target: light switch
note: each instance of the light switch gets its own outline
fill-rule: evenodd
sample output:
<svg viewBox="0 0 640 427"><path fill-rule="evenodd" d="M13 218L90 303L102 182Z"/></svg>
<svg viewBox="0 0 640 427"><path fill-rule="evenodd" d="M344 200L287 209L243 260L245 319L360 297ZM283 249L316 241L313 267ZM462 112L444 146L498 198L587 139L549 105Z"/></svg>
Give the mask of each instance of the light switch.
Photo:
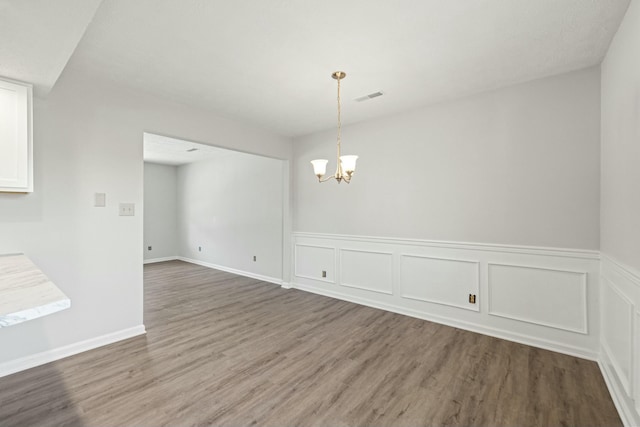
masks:
<svg viewBox="0 0 640 427"><path fill-rule="evenodd" d="M119 206L119 216L134 216L135 214L135 204L133 203L120 203Z"/></svg>
<svg viewBox="0 0 640 427"><path fill-rule="evenodd" d="M106 205L106 193L95 193L94 200L94 207L105 207Z"/></svg>

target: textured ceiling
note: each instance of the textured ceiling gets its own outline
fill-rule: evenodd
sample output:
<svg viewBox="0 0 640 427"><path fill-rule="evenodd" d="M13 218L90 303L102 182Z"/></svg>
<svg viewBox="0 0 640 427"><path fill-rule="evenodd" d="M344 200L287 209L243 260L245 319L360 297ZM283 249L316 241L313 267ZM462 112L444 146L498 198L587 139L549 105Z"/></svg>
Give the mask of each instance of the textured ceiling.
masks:
<svg viewBox="0 0 640 427"><path fill-rule="evenodd" d="M182 102L206 108L224 116L266 127L284 135L296 136L335 126L335 82L329 75L339 69L348 72L343 87L343 122L352 123L508 85L598 64L602 60L628 5L629 0L486 0L464 1L438 0L335 0L313 1L289 0L179 0L104 0L70 62L70 66ZM359 104L353 99L380 90L385 95Z"/></svg>
<svg viewBox="0 0 640 427"><path fill-rule="evenodd" d="M0 76L30 83L34 85L36 95L42 96L47 94L55 83L73 52L102 0L0 0Z"/></svg>

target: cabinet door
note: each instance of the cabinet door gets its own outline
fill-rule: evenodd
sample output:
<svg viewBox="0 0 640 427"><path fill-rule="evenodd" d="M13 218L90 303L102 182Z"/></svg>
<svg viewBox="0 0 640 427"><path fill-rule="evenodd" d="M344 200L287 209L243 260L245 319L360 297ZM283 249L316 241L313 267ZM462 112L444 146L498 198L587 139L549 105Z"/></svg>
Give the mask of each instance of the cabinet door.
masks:
<svg viewBox="0 0 640 427"><path fill-rule="evenodd" d="M31 117L32 113L32 86L0 80L0 191L9 192L33 192Z"/></svg>

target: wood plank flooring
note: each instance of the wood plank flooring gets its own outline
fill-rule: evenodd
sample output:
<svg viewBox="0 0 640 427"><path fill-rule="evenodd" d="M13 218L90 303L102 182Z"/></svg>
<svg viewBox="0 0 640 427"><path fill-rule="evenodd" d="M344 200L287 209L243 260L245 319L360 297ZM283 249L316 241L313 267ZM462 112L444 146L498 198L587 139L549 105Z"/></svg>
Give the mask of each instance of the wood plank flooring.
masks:
<svg viewBox="0 0 640 427"><path fill-rule="evenodd" d="M180 426L184 425L337 426L622 426L596 363L297 290L285 290L271 284L177 261L145 266L145 319L148 335L124 341L0 379L0 426Z"/></svg>

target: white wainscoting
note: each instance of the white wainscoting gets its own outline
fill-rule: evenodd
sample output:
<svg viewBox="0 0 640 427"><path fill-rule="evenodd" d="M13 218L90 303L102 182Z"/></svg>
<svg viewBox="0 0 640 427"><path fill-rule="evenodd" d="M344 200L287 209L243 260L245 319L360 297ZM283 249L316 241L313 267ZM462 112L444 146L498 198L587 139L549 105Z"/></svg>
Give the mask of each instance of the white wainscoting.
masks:
<svg viewBox="0 0 640 427"><path fill-rule="evenodd" d="M594 360L598 359L600 348L599 290L600 264L598 252L581 250L369 237L295 232L293 236L294 269L291 286L300 289L424 319L547 349ZM469 294L477 296L475 305L469 302ZM327 278L320 277L322 270L327 272Z"/></svg>
<svg viewBox="0 0 640 427"><path fill-rule="evenodd" d="M460 297L469 294L479 296L480 274L480 261L471 261L456 259L439 258L420 255L401 254L400 281L400 296L404 298L427 302L436 303L475 311L479 311L479 302L477 298L475 304L469 303L469 300Z"/></svg>
<svg viewBox="0 0 640 427"><path fill-rule="evenodd" d="M489 314L578 333L587 334L587 273L525 265L514 265L489 263L488 267L489 273Z"/></svg>
<svg viewBox="0 0 640 427"><path fill-rule="evenodd" d="M602 254L601 269L601 305L602 309L601 322L601 334L600 341L602 350L600 363L602 371L611 394L625 425L630 426L640 426L640 273L620 263L606 254Z"/></svg>
<svg viewBox="0 0 640 427"><path fill-rule="evenodd" d="M340 251L340 284L343 286L387 294L393 294L392 283L393 285L393 254L389 252L381 252L342 248Z"/></svg>
<svg viewBox="0 0 640 427"><path fill-rule="evenodd" d="M336 251L335 247L307 244L296 244L294 252L294 275L297 277L326 282L331 283L335 283L336 261Z"/></svg>

